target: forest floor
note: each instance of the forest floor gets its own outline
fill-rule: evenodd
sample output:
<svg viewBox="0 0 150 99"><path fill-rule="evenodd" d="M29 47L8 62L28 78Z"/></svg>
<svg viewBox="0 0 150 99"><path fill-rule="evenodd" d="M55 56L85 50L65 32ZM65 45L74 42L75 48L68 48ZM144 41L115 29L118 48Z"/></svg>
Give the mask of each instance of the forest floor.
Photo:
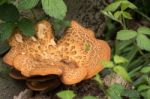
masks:
<svg viewBox="0 0 150 99"><path fill-rule="evenodd" d="M92 79L86 80L74 85L67 86L62 84L57 88L55 90L44 92L35 92L28 89L27 88L24 81L17 81L13 79L6 73L0 73L1 78L2 77L0 81L0 99L13 99L14 96L16 96L15 99L22 99L22 98L19 97L24 97L23 99L57 99L56 93L62 90L68 89L73 90L78 96L77 95L76 99L81 99L82 96L86 96L89 95L104 99L104 95L99 87L99 83ZM100 14L100 10L103 8L104 4L102 1L103 0L81 0L83 1L77 0L65 0L69 10L68 11L66 20L67 19L72 20L76 20L84 26L93 30L96 34L95 34L98 38L101 37L105 28L105 23L104 14L103 16L101 12ZM63 34L58 34L61 35ZM1 63L2 65L2 60Z"/></svg>

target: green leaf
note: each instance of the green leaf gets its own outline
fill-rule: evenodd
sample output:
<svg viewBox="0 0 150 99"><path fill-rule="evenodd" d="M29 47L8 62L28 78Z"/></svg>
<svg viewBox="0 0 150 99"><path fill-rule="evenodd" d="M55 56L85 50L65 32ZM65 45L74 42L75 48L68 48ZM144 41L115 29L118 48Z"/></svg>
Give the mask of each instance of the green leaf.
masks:
<svg viewBox="0 0 150 99"><path fill-rule="evenodd" d="M3 44L0 44L0 55L1 55L8 51L10 47L9 44L5 43L1 43Z"/></svg>
<svg viewBox="0 0 150 99"><path fill-rule="evenodd" d="M121 17L122 13L121 11L117 11L114 13L114 17L117 19L119 19Z"/></svg>
<svg viewBox="0 0 150 99"><path fill-rule="evenodd" d="M99 99L97 97L93 96L84 96L83 99Z"/></svg>
<svg viewBox="0 0 150 99"><path fill-rule="evenodd" d="M113 12L118 9L121 3L120 1L116 1L116 2L110 4L103 10L108 11L109 11Z"/></svg>
<svg viewBox="0 0 150 99"><path fill-rule="evenodd" d="M125 96L130 98L131 99L140 99L140 96L138 91L136 90L125 90L122 92L122 96Z"/></svg>
<svg viewBox="0 0 150 99"><path fill-rule="evenodd" d="M115 66L113 69L117 74L121 76L126 80L130 82L132 82L132 81L129 75L128 76L128 72L125 70L126 69L121 66Z"/></svg>
<svg viewBox="0 0 150 99"><path fill-rule="evenodd" d="M137 9L137 7L132 3L127 0L122 1L123 5L124 3L127 4L128 4L128 8L133 9Z"/></svg>
<svg viewBox="0 0 150 99"><path fill-rule="evenodd" d="M137 90L141 92L142 91L146 91L144 90L150 89L150 86L143 84L144 85L140 85Z"/></svg>
<svg viewBox="0 0 150 99"><path fill-rule="evenodd" d="M106 68L110 68L114 67L114 63L112 61L108 61L104 60L100 62L102 63L101 64Z"/></svg>
<svg viewBox="0 0 150 99"><path fill-rule="evenodd" d="M137 8L134 4L127 0L123 1L121 1L127 3L129 8L132 9L137 9Z"/></svg>
<svg viewBox="0 0 150 99"><path fill-rule="evenodd" d="M19 13L17 9L14 5L10 4L4 4L0 6L0 13L1 11L0 15L0 19L7 22L14 22L18 20L19 18Z"/></svg>
<svg viewBox="0 0 150 99"><path fill-rule="evenodd" d="M116 64L127 63L129 61L125 58L117 55L114 56L114 61Z"/></svg>
<svg viewBox="0 0 150 99"><path fill-rule="evenodd" d="M0 25L0 41L3 41L9 38L10 37L13 30L15 26L13 23L3 23L1 24Z"/></svg>
<svg viewBox="0 0 150 99"><path fill-rule="evenodd" d="M33 36L35 32L34 25L33 24L30 20L26 19L22 19L22 20L18 22L19 29L21 30L24 35L29 36Z"/></svg>
<svg viewBox="0 0 150 99"><path fill-rule="evenodd" d="M112 12L108 11L106 11L102 10L101 12L108 17L117 22L121 22L113 16Z"/></svg>
<svg viewBox="0 0 150 99"><path fill-rule="evenodd" d="M124 10L122 14L124 18L128 19L132 19L132 18L131 14L125 11Z"/></svg>
<svg viewBox="0 0 150 99"><path fill-rule="evenodd" d="M143 73L150 73L150 65L149 67L147 66L148 67L143 67L140 72Z"/></svg>
<svg viewBox="0 0 150 99"><path fill-rule="evenodd" d="M136 41L137 41L137 45L142 49L148 51L150 51L150 40L147 36L142 34L138 34Z"/></svg>
<svg viewBox="0 0 150 99"><path fill-rule="evenodd" d="M19 0L18 7L20 9L32 9L33 8L38 4L39 0Z"/></svg>
<svg viewBox="0 0 150 99"><path fill-rule="evenodd" d="M126 10L129 6L130 5L126 2L122 2L121 5L121 11L122 11Z"/></svg>
<svg viewBox="0 0 150 99"><path fill-rule="evenodd" d="M111 85L107 91L108 96L110 96L110 99L123 99L121 98L121 94L124 90L124 87L122 85L118 84L114 84L112 85Z"/></svg>
<svg viewBox="0 0 150 99"><path fill-rule="evenodd" d="M74 99L72 98L76 96L75 95L73 91L67 90L63 90L65 91L62 91L58 93L57 94L58 97L62 99Z"/></svg>
<svg viewBox="0 0 150 99"><path fill-rule="evenodd" d="M139 27L137 31L138 33L150 35L150 28L142 26L143 27Z"/></svg>
<svg viewBox="0 0 150 99"><path fill-rule="evenodd" d="M137 36L137 32L132 30L119 30L121 31L117 32L117 39L120 40L129 40Z"/></svg>
<svg viewBox="0 0 150 99"><path fill-rule="evenodd" d="M48 14L50 16L60 20L63 20L66 15L67 9L67 8L63 0L42 0L42 3L43 9L47 15Z"/></svg>

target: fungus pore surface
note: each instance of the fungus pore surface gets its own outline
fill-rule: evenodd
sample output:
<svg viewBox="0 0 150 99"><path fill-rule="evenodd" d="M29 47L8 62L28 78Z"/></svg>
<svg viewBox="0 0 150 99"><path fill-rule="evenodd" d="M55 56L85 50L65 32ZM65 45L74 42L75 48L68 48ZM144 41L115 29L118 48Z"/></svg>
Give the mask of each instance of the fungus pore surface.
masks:
<svg viewBox="0 0 150 99"><path fill-rule="evenodd" d="M44 76L53 74L59 76L61 81L65 84L74 84L79 82L85 79L88 79L92 77L97 73L103 69L103 67L101 63L102 60L109 60L110 58L110 48L106 41L96 39L92 30L84 28L75 21L71 21L71 25L66 31L64 37L61 38L57 43L54 41L53 30L51 24L44 20L44 21L39 22L35 27L36 31L35 36L29 37L24 37L19 30L15 30L13 34L9 40L9 43L11 47L10 51L5 55L3 59L5 63L9 64L17 70L21 72L21 74L27 77L38 76L36 75Z"/></svg>

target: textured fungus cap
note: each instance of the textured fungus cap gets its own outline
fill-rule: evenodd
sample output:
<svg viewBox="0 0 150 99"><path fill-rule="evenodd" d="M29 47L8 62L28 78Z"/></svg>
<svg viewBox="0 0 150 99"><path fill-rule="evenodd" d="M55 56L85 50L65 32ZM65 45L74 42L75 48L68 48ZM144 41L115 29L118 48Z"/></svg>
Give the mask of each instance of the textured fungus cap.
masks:
<svg viewBox="0 0 150 99"><path fill-rule="evenodd" d="M6 54L4 58L4 62L12 66L17 70L21 72L21 74L25 76L26 77L30 77L38 75L43 76L54 74L59 76L61 81L65 84L74 84L79 82L85 79L88 79L92 77L96 74L103 69L103 67L101 63L102 60L109 60L110 58L110 47L105 41L96 39L93 32L89 29L87 29L78 24L76 21L72 21L71 24L70 28L68 28L63 38L62 38L56 43L55 43L52 29L51 24L50 24L46 21L41 21L35 26L36 28L36 32L34 37L32 37L28 38L24 36L18 31L14 33L9 41L10 47L11 45L11 50Z"/></svg>

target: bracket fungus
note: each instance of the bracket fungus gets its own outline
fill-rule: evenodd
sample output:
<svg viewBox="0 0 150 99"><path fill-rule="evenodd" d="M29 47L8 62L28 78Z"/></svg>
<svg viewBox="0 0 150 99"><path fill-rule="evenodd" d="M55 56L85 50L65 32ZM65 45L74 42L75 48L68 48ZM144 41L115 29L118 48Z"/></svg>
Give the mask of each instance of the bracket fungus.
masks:
<svg viewBox="0 0 150 99"><path fill-rule="evenodd" d="M103 69L103 67L101 63L102 60L109 60L110 58L110 47L105 41L96 39L92 30L84 28L75 21L71 21L71 26L66 30L65 35L61 39L56 42L54 40L52 25L46 21L45 20L40 22L35 26L36 31L35 36L31 37L26 37L18 30L15 31L9 41L11 48L9 52L3 58L4 62L10 65L17 70L21 72L21 73L24 77L29 78L35 76L44 76L42 77L49 75L57 75L61 81L65 84L74 84L86 79L88 79L92 77L96 74Z"/></svg>

